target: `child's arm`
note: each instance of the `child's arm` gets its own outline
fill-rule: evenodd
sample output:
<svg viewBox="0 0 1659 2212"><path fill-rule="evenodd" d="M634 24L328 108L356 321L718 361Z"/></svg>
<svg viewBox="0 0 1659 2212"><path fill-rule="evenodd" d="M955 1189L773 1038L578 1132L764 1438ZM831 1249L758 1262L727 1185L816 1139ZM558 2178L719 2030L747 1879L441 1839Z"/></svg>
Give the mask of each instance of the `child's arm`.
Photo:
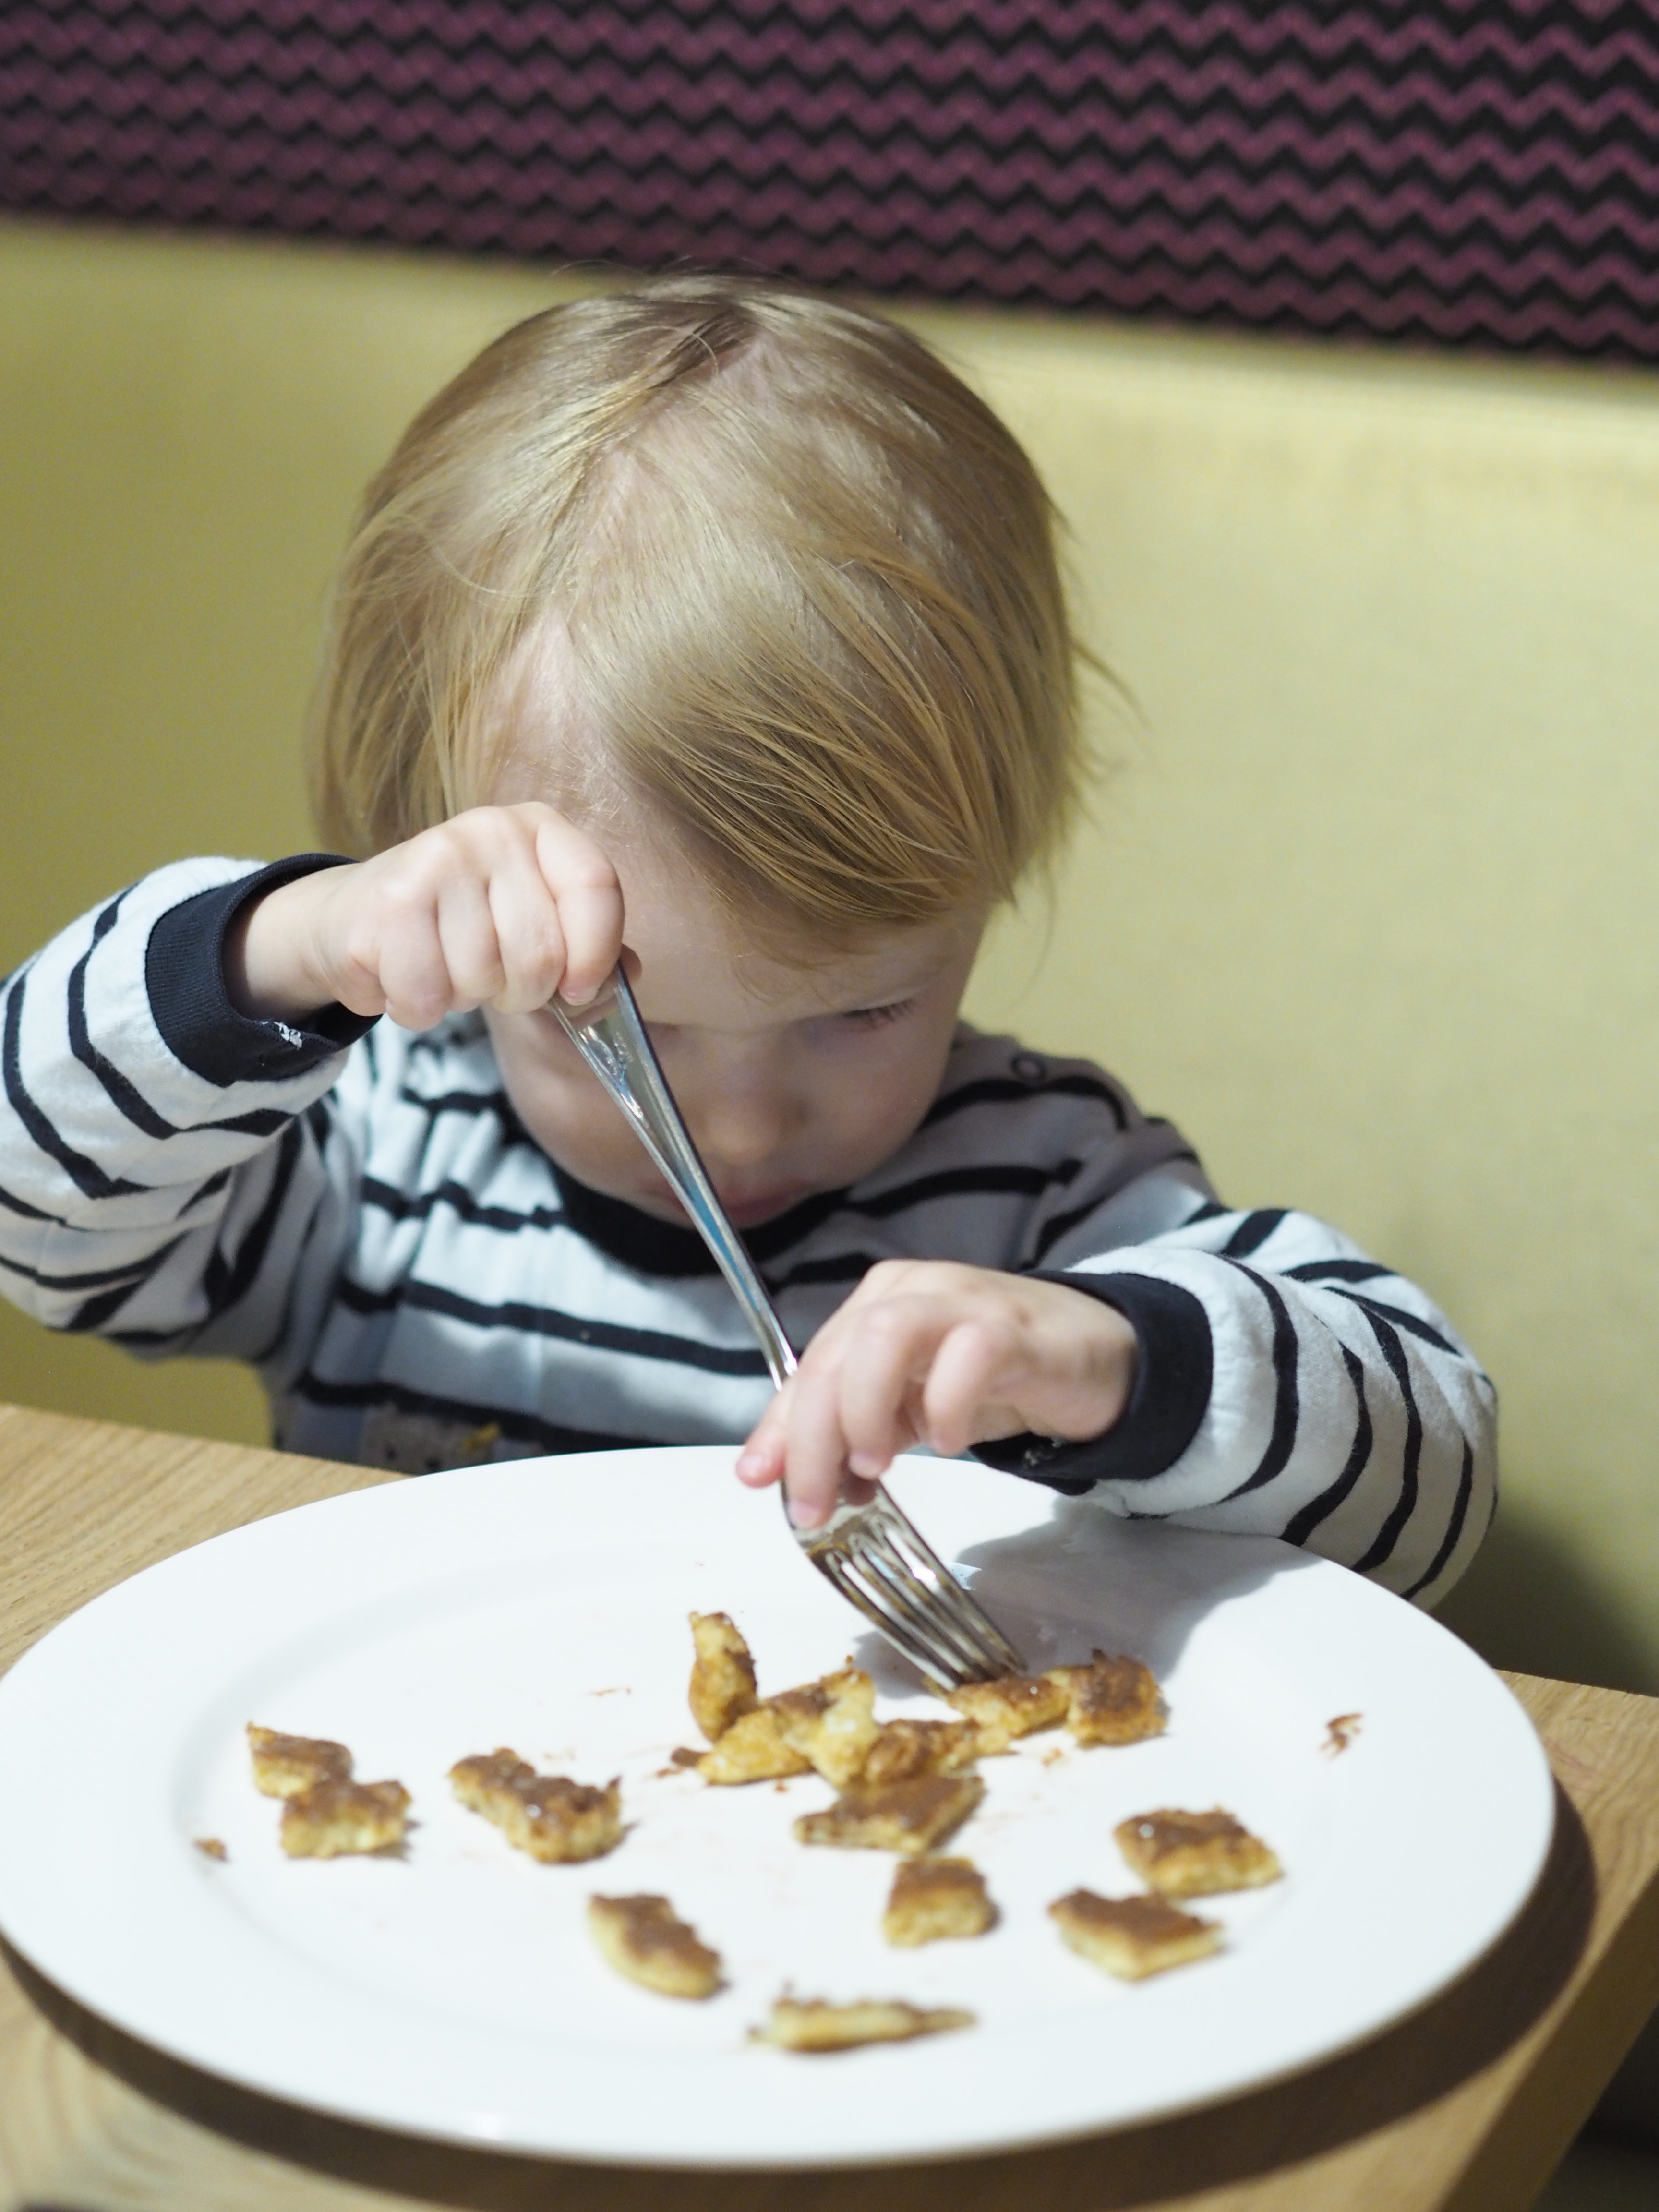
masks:
<svg viewBox="0 0 1659 2212"><path fill-rule="evenodd" d="M231 860L191 860L159 871L74 924L3 984L3 1097L0 1098L0 1289L49 1327L109 1335L143 1352L203 1352L253 1358L280 1382L303 1361L353 1231L361 1174L360 1109L332 1094L350 1047L388 1005L420 1026L492 993L507 1000L572 975L572 989L593 988L617 958L622 904L607 863L547 809L530 806L464 817L359 866L310 855L264 871Z"/></svg>
<svg viewBox="0 0 1659 2212"><path fill-rule="evenodd" d="M264 1358L283 1333L296 1285L323 1286L343 1243L353 1178L324 1095L337 1079L346 1048L368 1025L336 1010L303 1023L247 1020L229 1004L219 964L223 936L240 904L327 861L313 855L269 871L231 860L194 860L161 869L70 926L5 983L3 1098L0 1100L0 1289L50 1328L113 1336L146 1352L198 1350Z"/></svg>
<svg viewBox="0 0 1659 2212"><path fill-rule="evenodd" d="M1127 1514L1166 1517L1201 1528L1280 1535L1355 1568L1413 1597L1443 1595L1480 1544L1495 1500L1495 1399L1490 1382L1424 1293L1310 1217L1277 1211L1240 1213L1196 1202L1182 1226L1079 1259L1060 1274L1016 1276L923 1262L878 1267L811 1342L798 1377L758 1425L738 1471L756 1483L787 1474L792 1495L820 1518L843 1465L867 1478L912 1442L951 1455L973 1446L987 1460Z"/></svg>

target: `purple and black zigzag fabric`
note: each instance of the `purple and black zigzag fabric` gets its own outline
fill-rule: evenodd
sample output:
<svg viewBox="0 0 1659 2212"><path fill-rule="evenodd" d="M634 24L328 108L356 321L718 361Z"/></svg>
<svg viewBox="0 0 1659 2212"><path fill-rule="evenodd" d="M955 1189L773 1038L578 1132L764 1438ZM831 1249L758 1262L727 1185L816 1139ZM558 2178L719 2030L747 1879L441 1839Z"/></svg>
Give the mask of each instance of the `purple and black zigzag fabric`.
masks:
<svg viewBox="0 0 1659 2212"><path fill-rule="evenodd" d="M854 285L1324 332L1659 360L1659 0L1370 0L1370 5L1138 0L4 0L0 8L0 203L19 209L343 235L649 266L689 258Z"/></svg>

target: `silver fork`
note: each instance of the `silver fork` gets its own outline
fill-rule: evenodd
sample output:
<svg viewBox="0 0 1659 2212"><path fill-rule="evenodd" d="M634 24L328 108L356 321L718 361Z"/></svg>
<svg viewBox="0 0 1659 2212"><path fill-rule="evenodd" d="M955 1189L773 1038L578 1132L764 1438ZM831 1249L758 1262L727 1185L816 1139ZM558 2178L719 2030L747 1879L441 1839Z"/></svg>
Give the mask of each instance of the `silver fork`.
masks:
<svg viewBox="0 0 1659 2212"><path fill-rule="evenodd" d="M1020 1656L879 1484L871 1502L860 1505L842 1499L822 1528L792 1532L818 1570L934 1683L947 1688L1024 1671ZM769 1294L718 1198L660 1068L620 966L590 1005L576 1009L555 997L550 1010L628 1119L646 1150L690 1213L755 1332L775 1386L781 1389L798 1361Z"/></svg>

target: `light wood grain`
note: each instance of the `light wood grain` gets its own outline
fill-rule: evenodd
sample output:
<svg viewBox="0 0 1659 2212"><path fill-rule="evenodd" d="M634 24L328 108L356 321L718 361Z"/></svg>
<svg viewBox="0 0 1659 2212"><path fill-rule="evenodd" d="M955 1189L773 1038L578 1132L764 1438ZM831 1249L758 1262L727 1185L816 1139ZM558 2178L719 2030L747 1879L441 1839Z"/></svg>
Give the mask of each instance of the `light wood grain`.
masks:
<svg viewBox="0 0 1659 2212"><path fill-rule="evenodd" d="M88 2015L16 1962L0 1978L0 2212L50 2205L95 2212L380 2212L439 2204L516 2212L653 2212L670 2197L681 2212L1523 2212L1659 1996L1659 1702L1517 1676L1512 1685L1540 1728L1559 1781L1560 1816L1549 1871L1520 1923L1487 1960L1418 2017L1331 2064L1206 2114L1036 2153L936 2166L827 2174L667 2176L459 2151L324 2118L246 2093L162 2057ZM230 1526L385 1478L356 1468L0 1408L0 1541L9 1568L0 1608L0 1667L74 1607L144 1565Z"/></svg>
<svg viewBox="0 0 1659 2212"><path fill-rule="evenodd" d="M6 1586L0 1604L0 1672L58 1620L128 1575L212 1535L321 1498L398 1479L380 1471L0 1406L0 1536Z"/></svg>

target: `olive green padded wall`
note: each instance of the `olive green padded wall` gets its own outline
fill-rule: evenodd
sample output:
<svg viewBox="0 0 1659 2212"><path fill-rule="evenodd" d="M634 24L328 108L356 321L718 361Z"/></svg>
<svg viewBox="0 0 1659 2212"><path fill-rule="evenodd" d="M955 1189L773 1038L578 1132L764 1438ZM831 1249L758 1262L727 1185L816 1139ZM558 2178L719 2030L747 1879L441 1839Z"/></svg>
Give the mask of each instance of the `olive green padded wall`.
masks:
<svg viewBox="0 0 1659 2212"><path fill-rule="evenodd" d="M1652 1408L1659 1302L1659 379L1401 360L982 325L964 349L988 393L1025 438L1068 514L1099 641L1138 700L1144 726L1065 877L1046 956L1039 916L994 947L975 992L981 1019L1012 1013L1034 1038L1098 1054L1189 1132L1229 1200L1316 1210L1429 1285L1480 1352L1500 1389L1505 1502L1492 1540L1445 1613L1498 1662L1659 1692L1659 1438Z"/></svg>
<svg viewBox="0 0 1659 2212"><path fill-rule="evenodd" d="M1659 1099L1659 992L1648 854L1659 848L1659 383L1591 373L1441 363L933 311L914 319L977 380L1027 439L1066 513L1090 631L1136 697L1139 720L1100 717L1118 765L1071 852L1054 898L999 933L974 987L978 1018L1016 1021L1033 1042L1095 1052L1190 1132L1229 1199L1318 1209L1425 1281L1476 1342L1504 1393L1507 1503L1492 1541L1448 1612L1497 1659L1659 1691L1659 1522L1646 1387L1659 1304L1654 1103ZM291 246L187 240L0 225L0 477L6 521L0 611L0 714L15 804L0 892L0 966L21 955L58 920L161 857L194 848L270 853L305 842L295 744L325 577L357 489L415 405L496 328L569 287L546 274ZM52 1344L9 1313L0 1317L0 1395L217 1434L261 1434L257 1394L233 1371L137 1368L97 1346Z"/></svg>
<svg viewBox="0 0 1659 2212"><path fill-rule="evenodd" d="M8 788L0 894L0 974L76 912L161 860L198 850L268 856L309 847L298 739L326 582L361 486L421 401L503 325L565 290L545 276L357 257L337 251L0 222L0 744ZM0 1397L174 1430L267 1442L264 1398L250 1375L229 1362L143 1365L100 1344L50 1337L0 1302Z"/></svg>

